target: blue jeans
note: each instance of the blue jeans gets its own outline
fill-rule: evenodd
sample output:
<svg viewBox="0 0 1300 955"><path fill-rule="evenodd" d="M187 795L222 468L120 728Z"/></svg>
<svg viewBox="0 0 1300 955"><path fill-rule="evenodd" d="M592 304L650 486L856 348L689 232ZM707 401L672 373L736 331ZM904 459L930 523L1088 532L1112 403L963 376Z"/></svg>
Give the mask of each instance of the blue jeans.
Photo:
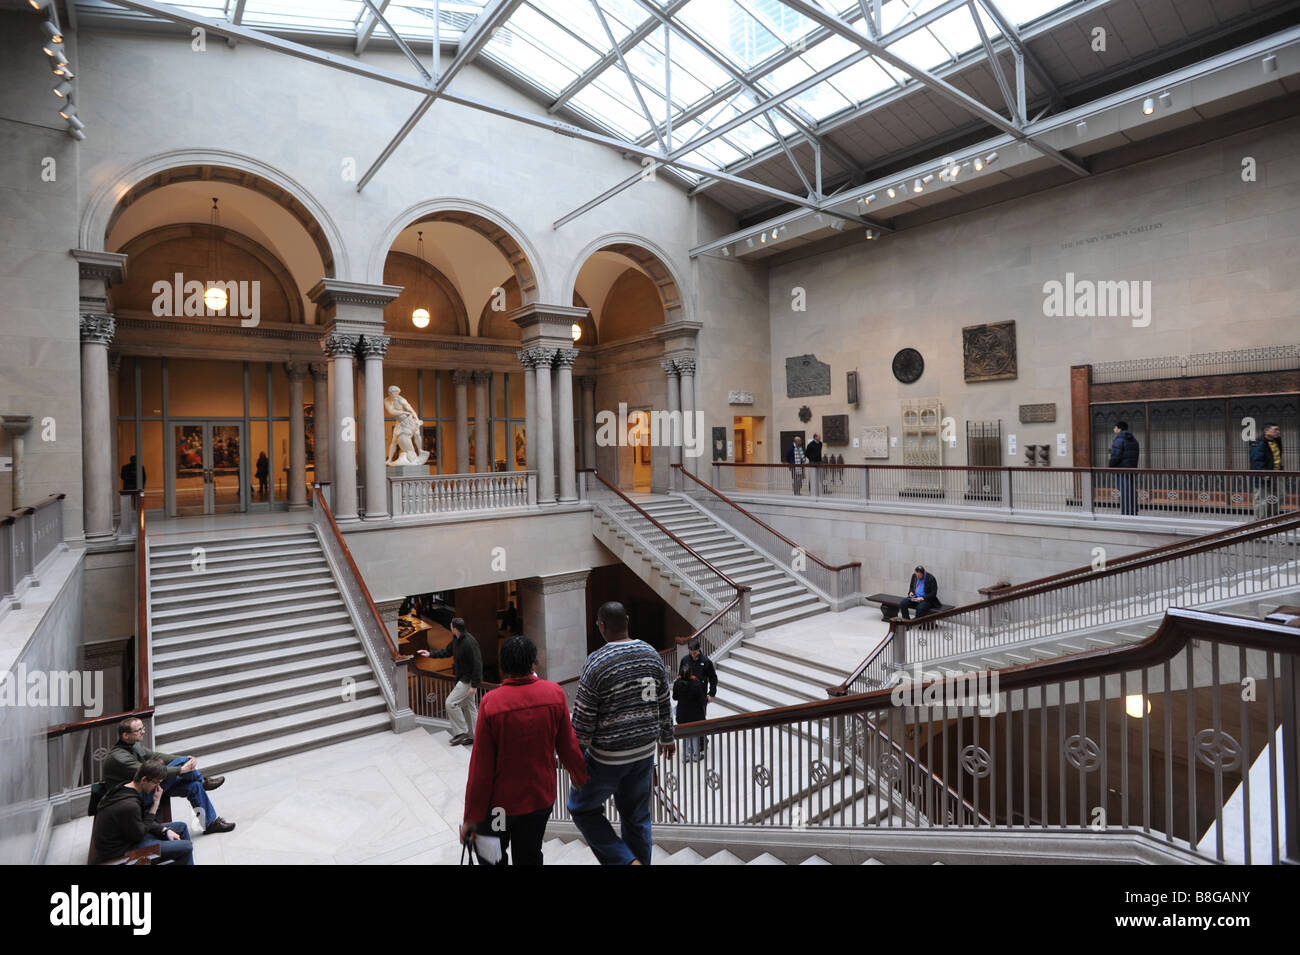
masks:
<svg viewBox="0 0 1300 955"><path fill-rule="evenodd" d="M573 821L602 865L627 865L638 859L642 865L651 865L652 818L651 813L652 776L655 759L653 755L633 763L618 765L604 764L587 754L586 763L589 779L584 787L571 787L566 805ZM621 822L621 839L615 833L604 812L605 803L612 794Z"/></svg>
<svg viewBox="0 0 1300 955"><path fill-rule="evenodd" d="M183 865L193 865L192 844L187 825L182 822L173 822L165 824L165 828L177 832L181 839L176 840L160 840L151 836L144 839L133 848L138 849L156 844L160 845L162 858Z"/></svg>
<svg viewBox="0 0 1300 955"><path fill-rule="evenodd" d="M196 770L178 776L164 783L162 787L164 798L169 798L174 795L184 796L199 813L202 825L206 829L218 816L203 787L203 775ZM177 757L168 766L179 766L188 761L185 757ZM146 798L142 793L142 800L147 807L152 804L152 797Z"/></svg>
<svg viewBox="0 0 1300 955"><path fill-rule="evenodd" d="M687 762L693 760L698 755L703 756L703 742L702 737L696 736L687 736L681 738L684 754L684 758Z"/></svg>

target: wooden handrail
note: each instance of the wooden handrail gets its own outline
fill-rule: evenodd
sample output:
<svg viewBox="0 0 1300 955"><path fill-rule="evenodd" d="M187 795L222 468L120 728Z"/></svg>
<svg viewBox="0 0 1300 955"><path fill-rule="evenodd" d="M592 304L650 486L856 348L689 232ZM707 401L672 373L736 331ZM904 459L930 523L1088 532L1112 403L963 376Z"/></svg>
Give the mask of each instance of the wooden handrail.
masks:
<svg viewBox="0 0 1300 955"><path fill-rule="evenodd" d="M598 471L592 469L591 473L607 488L613 492L627 504L634 508L640 515L648 520L675 543L684 549L707 567L730 586L736 589L738 593L750 591L750 587L738 584L664 526L618 488L605 479Z"/></svg>
<svg viewBox="0 0 1300 955"><path fill-rule="evenodd" d="M1169 661L1194 639L1217 640L1260 651L1300 654L1300 642L1293 627L1223 614L1179 608L1167 609L1160 627L1142 642L998 669L998 692L1036 687L1135 670ZM788 723L859 714L892 706L893 688L883 688L865 693L678 725L690 731L683 735L713 735L732 731L783 725ZM958 685L965 677L950 677L925 686Z"/></svg>
<svg viewBox="0 0 1300 955"><path fill-rule="evenodd" d="M42 509L66 498L66 493L49 494L46 498L30 506L30 510L34 511L38 511Z"/></svg>
<svg viewBox="0 0 1300 955"><path fill-rule="evenodd" d="M872 653L838 686L827 688L827 694L831 697L837 697L847 695L849 687L890 647L894 633L892 622L886 637Z"/></svg>
<svg viewBox="0 0 1300 955"><path fill-rule="evenodd" d="M1300 471L1148 468L1070 467L1055 467L1049 468L1025 466L975 465L948 465L836 464L805 462L799 465L784 463L756 462L719 462L713 462L714 466L736 468L782 468L801 467L833 469L932 471L1018 471L1039 474L1061 473L1084 474L1097 472L1133 475L1146 473L1188 475L1230 476L1249 477L1281 477L1300 478Z"/></svg>
<svg viewBox="0 0 1300 955"><path fill-rule="evenodd" d="M95 718L61 724L46 729L46 737L55 737L80 730L92 729L99 726L113 724L128 718L138 718L142 719L147 716L152 716L155 710L154 706L149 706L129 711L106 715Z"/></svg>
<svg viewBox="0 0 1300 955"><path fill-rule="evenodd" d="M672 468L679 470L684 476L689 478L730 506L752 520L764 529L792 547L799 550L816 563L827 570L835 572L854 567L860 567L861 563L856 561L839 565L832 565L818 557L757 517L733 500L678 464L673 464Z"/></svg>
<svg viewBox="0 0 1300 955"><path fill-rule="evenodd" d="M425 670L417 667L409 671L421 677L427 677L436 681L451 682L457 682L457 678L453 675L438 671ZM484 681L472 685L476 688L482 688L485 692L494 689L499 688L501 684Z"/></svg>
<svg viewBox="0 0 1300 955"><path fill-rule="evenodd" d="M139 489L136 493L136 586L137 600L136 615L137 637L137 683L136 704L138 708L151 707L149 661L149 606L145 492Z"/></svg>
<svg viewBox="0 0 1300 955"><path fill-rule="evenodd" d="M341 533L330 509L324 498L320 484L313 485L316 502L327 519L335 539L340 547L349 569L359 587L368 608L383 635L387 647L394 662L401 663L410 660L411 656L401 654L389 633L387 625L372 598L365 584L364 578L359 570Z"/></svg>

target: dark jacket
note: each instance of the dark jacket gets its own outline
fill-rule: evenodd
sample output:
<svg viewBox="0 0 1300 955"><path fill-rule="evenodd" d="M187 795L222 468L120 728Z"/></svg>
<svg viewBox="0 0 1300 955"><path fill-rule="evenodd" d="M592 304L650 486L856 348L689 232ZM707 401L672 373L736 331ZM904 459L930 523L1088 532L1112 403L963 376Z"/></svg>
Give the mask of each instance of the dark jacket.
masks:
<svg viewBox="0 0 1300 955"><path fill-rule="evenodd" d="M680 663L678 678L674 683L673 696L678 703L676 716L678 724L706 719L707 698L716 695L718 681L715 667L711 660L702 653L698 661L688 654Z"/></svg>
<svg viewBox="0 0 1300 955"><path fill-rule="evenodd" d="M456 637L453 631L453 638L450 644L442 650L431 650L428 655L432 658L441 658L452 657L454 674L457 681L474 685L481 683L483 678L483 668L480 648L475 638L467 631L463 637Z"/></svg>
<svg viewBox="0 0 1300 955"><path fill-rule="evenodd" d="M805 453L809 462L818 463L822 463L822 454L823 444L821 441L813 440L808 443L805 448Z"/></svg>
<svg viewBox="0 0 1300 955"><path fill-rule="evenodd" d="M941 604L939 597L937 583L933 574L926 572L924 579L924 599L929 600L936 604ZM911 576L908 584L907 593L914 594L917 581L917 574L914 572Z"/></svg>
<svg viewBox="0 0 1300 955"><path fill-rule="evenodd" d="M796 464L795 457L795 446L793 443L786 451L784 459L787 464ZM807 453L806 448L801 448L806 461L807 459Z"/></svg>
<svg viewBox="0 0 1300 955"><path fill-rule="evenodd" d="M100 801L96 812L88 861L92 865L119 858L135 847L147 837L151 836L161 841L167 838L165 828L146 807L141 793L125 785L117 785L106 793Z"/></svg>
<svg viewBox="0 0 1300 955"><path fill-rule="evenodd" d="M1269 440L1261 436L1250 444L1250 469L1255 470L1273 470L1277 469L1269 443ZM1281 437L1275 439L1280 453L1282 449Z"/></svg>
<svg viewBox="0 0 1300 955"><path fill-rule="evenodd" d="M1130 431L1126 430L1115 436L1112 444L1108 464L1109 468L1137 468L1140 454L1140 445Z"/></svg>
<svg viewBox="0 0 1300 955"><path fill-rule="evenodd" d="M160 760L167 768L167 782L181 774L181 767L167 766L179 756L150 750L138 742L133 745L129 745L120 740L110 750L105 759L103 769L103 780L110 785L116 785L132 781L139 766L150 758Z"/></svg>

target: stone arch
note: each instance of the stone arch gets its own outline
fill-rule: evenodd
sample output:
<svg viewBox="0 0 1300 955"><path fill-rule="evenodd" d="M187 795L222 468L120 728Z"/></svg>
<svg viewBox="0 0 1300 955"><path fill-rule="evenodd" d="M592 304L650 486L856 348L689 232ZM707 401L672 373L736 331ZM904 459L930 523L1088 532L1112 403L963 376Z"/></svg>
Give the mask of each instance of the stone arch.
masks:
<svg viewBox="0 0 1300 955"><path fill-rule="evenodd" d="M542 292L546 287L538 253L519 227L501 214L477 203L461 199L443 198L418 203L410 207L392 221L381 236L378 246L373 250L366 281L376 283L382 282L382 267L389 251L401 233L412 225L425 222L445 222L457 224L476 232L493 244L503 255L519 285L523 303L542 301Z"/></svg>
<svg viewBox="0 0 1300 955"><path fill-rule="evenodd" d="M626 257L644 270L655 284L663 307L665 325L694 319L694 308L684 292L685 285L670 264L670 259L664 251L643 238L625 234L611 234L593 241L581 252L566 278L564 288L567 299L575 292L579 273L590 256L601 251L612 252Z"/></svg>
<svg viewBox="0 0 1300 955"><path fill-rule="evenodd" d="M129 262L139 262L151 250L166 243L195 239L207 243L215 233L223 244L248 256L263 268L275 282L284 301L283 311L289 323L300 324L305 322L303 303L291 274L273 252L254 240L236 231L203 223L177 223L155 228L134 237L121 248ZM151 283L137 265L129 268L123 285L114 291L114 306L148 311L144 303L152 300ZM267 313L273 315L282 309L272 308ZM170 280L171 274L153 276Z"/></svg>
<svg viewBox="0 0 1300 955"><path fill-rule="evenodd" d="M492 301L486 303L480 315L477 334L481 338L521 342L522 336L520 328L508 319L508 315L522 303L515 278L513 276L501 285L505 293L505 309L500 311L492 309ZM579 345L584 347L597 345L597 331L594 319L589 310L587 315L581 320L582 336L579 341ZM587 304L575 290L572 299L572 306L580 308L588 308Z"/></svg>
<svg viewBox="0 0 1300 955"><path fill-rule="evenodd" d="M303 186L273 167L242 154L214 149L169 151L143 160L129 167L95 194L82 216L79 234L79 248L105 252L106 239L124 208L154 190L173 183L192 181L217 181L240 186L265 195L287 210L301 223L320 254L326 277L349 276L350 270L347 249L341 233L325 209Z"/></svg>
<svg viewBox="0 0 1300 955"><path fill-rule="evenodd" d="M431 264L407 253L394 250L389 254L384 275L384 284L404 286L400 296L384 307L386 326L390 331L397 330L406 335L417 335L421 333L470 335L467 310L458 289L441 271ZM405 277L414 273L422 275L434 285L435 293L431 302L422 304L443 305L434 309L430 326L425 329L415 329L410 324L409 314L416 305L416 284Z"/></svg>

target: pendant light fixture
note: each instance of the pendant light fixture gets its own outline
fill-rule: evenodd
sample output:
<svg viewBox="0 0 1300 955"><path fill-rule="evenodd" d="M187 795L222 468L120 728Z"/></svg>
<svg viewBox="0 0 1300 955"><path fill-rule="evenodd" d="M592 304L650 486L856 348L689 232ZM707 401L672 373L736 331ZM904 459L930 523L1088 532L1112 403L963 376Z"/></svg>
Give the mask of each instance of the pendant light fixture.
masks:
<svg viewBox="0 0 1300 955"><path fill-rule="evenodd" d="M221 280L220 263L220 217L217 198L213 196L210 214L209 273L212 277L208 281L203 298L206 308L212 312L223 312L228 307L228 297L225 288L214 286L212 282Z"/></svg>
<svg viewBox="0 0 1300 955"><path fill-rule="evenodd" d="M425 258L422 231L417 231L417 254L420 261L420 265L416 281L416 291L417 307L412 311L411 318L414 326L423 329L430 324L431 317L430 312L422 303L426 301L427 297L424 292L424 276Z"/></svg>
<svg viewBox="0 0 1300 955"><path fill-rule="evenodd" d="M571 326L571 333L572 341L576 344L580 339L582 335L582 330L581 325L575 322Z"/></svg>

